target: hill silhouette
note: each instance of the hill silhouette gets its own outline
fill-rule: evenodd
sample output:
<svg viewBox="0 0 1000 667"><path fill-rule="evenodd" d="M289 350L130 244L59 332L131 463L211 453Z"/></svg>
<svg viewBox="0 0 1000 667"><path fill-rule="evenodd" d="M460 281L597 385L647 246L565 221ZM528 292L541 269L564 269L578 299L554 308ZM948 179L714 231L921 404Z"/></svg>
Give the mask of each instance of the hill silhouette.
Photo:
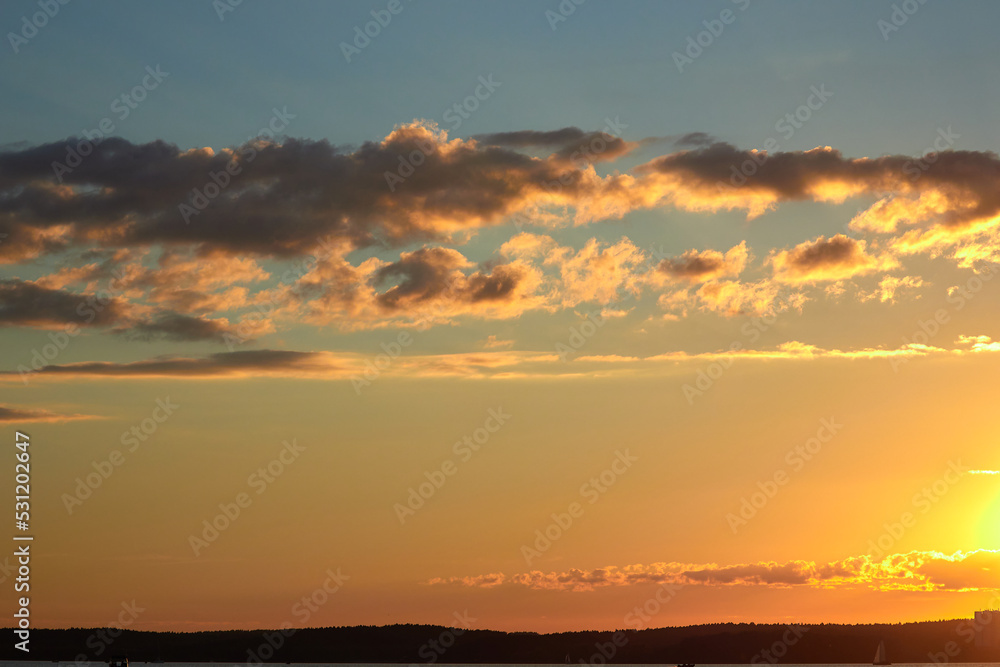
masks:
<svg viewBox="0 0 1000 667"><path fill-rule="evenodd" d="M870 663L880 638L886 643L889 658L894 662L1000 662L1000 646L977 647L968 618L917 623L849 625L838 624L786 625L742 623L728 623L636 630L568 632L548 634L467 629L415 624L314 628L280 631L151 632L114 629L111 641L108 629L33 629L30 656L5 643L1 657L10 660L106 661L111 656L126 655L133 661L193 662L200 661L240 663L277 662L488 663L564 663L567 655L574 664L632 663L667 664L683 662L748 664L787 663Z"/></svg>

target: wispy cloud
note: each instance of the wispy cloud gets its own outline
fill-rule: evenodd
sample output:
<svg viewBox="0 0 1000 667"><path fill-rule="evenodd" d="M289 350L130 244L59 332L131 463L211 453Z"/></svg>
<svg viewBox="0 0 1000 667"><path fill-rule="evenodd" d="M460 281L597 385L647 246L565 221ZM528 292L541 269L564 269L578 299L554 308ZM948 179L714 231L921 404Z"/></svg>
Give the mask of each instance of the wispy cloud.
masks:
<svg viewBox="0 0 1000 667"><path fill-rule="evenodd" d="M644 357L612 354L604 355L581 355L564 364L556 351L489 350L428 355L414 354L399 356L380 373L385 376L412 377L450 377L472 379L515 379L600 376L652 373L675 364L725 360L808 362L814 360L882 360L896 358L918 358L939 355L960 356L1000 352L1000 345L985 336L962 336L956 347L946 348L917 344L908 344L898 348L860 348L841 350L792 341L767 349L746 349L699 352L673 351ZM292 377L324 380L349 379L364 375L371 361L367 356L352 352L302 351L260 349L214 354L204 357L164 356L136 362L97 361L47 365L33 372L33 376L42 379L119 378L235 379L250 377ZM21 370L0 370L0 380L14 381L20 378Z"/></svg>
<svg viewBox="0 0 1000 667"><path fill-rule="evenodd" d="M102 419L98 416L79 414L62 414L43 409L25 408L10 406L0 406L0 422L32 423L57 422L97 419Z"/></svg>

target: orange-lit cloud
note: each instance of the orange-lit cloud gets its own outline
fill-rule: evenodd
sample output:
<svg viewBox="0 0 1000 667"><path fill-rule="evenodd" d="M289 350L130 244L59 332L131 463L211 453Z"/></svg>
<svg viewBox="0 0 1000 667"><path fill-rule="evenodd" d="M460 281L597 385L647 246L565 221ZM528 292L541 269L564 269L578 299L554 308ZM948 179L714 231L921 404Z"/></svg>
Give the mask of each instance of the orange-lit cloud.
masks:
<svg viewBox="0 0 1000 667"><path fill-rule="evenodd" d="M585 302L606 305L617 301L622 292L638 293L639 288L640 267L644 265L645 255L628 239L624 238L617 243L606 248L596 239L590 239L581 250L575 252L568 248L562 247L552 249L543 263L558 267L561 283L559 291L563 306L572 306Z"/></svg>
<svg viewBox="0 0 1000 667"><path fill-rule="evenodd" d="M550 307L550 298L541 292L543 277L540 269L528 262L518 260L477 268L457 250L440 247L426 247L402 254L397 262L386 262L373 258L354 266L340 254L325 259L291 285L277 289L270 300L283 305L276 313L287 319L301 319L314 324L332 324L344 329L364 329L394 326L423 326L450 322L457 317L465 316L489 319L513 318L529 310Z"/></svg>
<svg viewBox="0 0 1000 667"><path fill-rule="evenodd" d="M100 419L96 416L79 414L63 414L41 409L24 408L5 406L0 406L0 422L35 423L74 421L79 420Z"/></svg>
<svg viewBox="0 0 1000 667"><path fill-rule="evenodd" d="M593 162L619 159L640 143L578 129L509 132L465 140L451 138L431 122L416 121L399 126L383 139L348 150L323 142L289 139L280 144L257 140L235 149L185 151L161 141L139 145L114 137L95 146L93 156L57 182L50 165L65 154L68 140L0 154L0 189L8 197L0 232L7 235L0 247L4 261L16 261L73 246L146 247L155 243L236 254L301 256L315 249L320 239L333 236L359 249L380 242L397 245L425 239L447 240L454 235L502 223L513 214L539 213L539 220L561 219L581 224L618 217L638 209L670 206L693 211L745 210L752 218L785 201L840 202L850 196L879 196L879 200L852 220L853 229L880 234L905 234L891 245L899 253L955 244L972 230L984 232L996 227L1000 206L996 155L986 152L946 151L915 181L905 170L913 157L848 158L829 146L798 152L765 153L720 143L686 142L696 147L660 156L626 173L596 174ZM208 174L223 171L231 161L240 172L216 198L197 200ZM580 145L601 147L575 159ZM540 157L523 152L528 148L552 152ZM748 176L737 176L745 164L755 165Z"/></svg>
<svg viewBox="0 0 1000 667"><path fill-rule="evenodd" d="M1000 550L982 549L948 555L933 551L916 551L890 555L880 559L866 555L825 563L803 560L780 562L761 562L729 565L662 562L645 565L612 566L590 570L572 569L561 572L534 571L510 575L499 573L462 577L436 578L429 581L431 585L456 585L481 588L495 588L501 586L519 586L539 590L571 591L582 592L601 587L652 584L670 584L680 586L746 586L831 588L858 587L880 590L924 591L1000 589Z"/></svg>
<svg viewBox="0 0 1000 667"><path fill-rule="evenodd" d="M691 283L698 283L725 277L736 277L743 271L748 261L749 253L745 240L724 253L714 250L690 250L677 257L662 260L657 269L673 280Z"/></svg>
<svg viewBox="0 0 1000 667"><path fill-rule="evenodd" d="M896 261L886 257L878 258L866 252L866 242L848 237L842 234L838 234L828 239L822 235L815 240L802 243L790 249L777 252L770 260L777 280L788 283L805 283L843 280L875 271L890 269L898 265Z"/></svg>
<svg viewBox="0 0 1000 667"><path fill-rule="evenodd" d="M638 146L665 142L625 139L574 128L509 132L455 140L431 122L416 121L398 126L383 139L347 149L316 141L252 142L235 149L183 150L163 142L138 145L113 137L95 146L93 156L57 182L50 165L67 150L65 141L0 153L0 189L6 203L0 226L0 254L6 262L30 260L44 253L62 253L67 264L32 281L9 278L0 285L0 326L55 328L80 318L72 312L97 291L115 282L110 304L85 324L138 339L224 340L228 334L241 342L303 322L346 330L454 324L459 318L512 319L531 311L553 312L587 303L601 305L610 316L633 310L619 302L654 290L669 320L699 309L727 317L763 315L803 307L816 283L828 283L827 295L845 294L848 281L895 268L912 252L949 256L958 267L978 270L1000 261L1000 159L988 152L942 152L918 180L905 173L911 157L848 158L830 147L770 154L733 147L696 133L673 142L677 149L626 172L597 173L594 162L618 160ZM750 218L786 201L839 202L852 195L877 199L851 221L851 229L879 237L865 240L834 234L768 252L771 277L741 279L753 259L745 240L727 250L691 249L651 266L652 257L627 238L609 242L595 236L573 248L548 235L519 232L483 258L452 246L467 243L479 229L515 222L550 228L616 219L634 210L671 207L694 211L745 210ZM230 161L241 170L220 195L191 213L180 213L209 173L223 171ZM884 276L877 289L857 288L858 299L892 303L917 291L921 278ZM264 269L259 257L305 258L323 256L289 281ZM408 246L397 258L371 255L378 244L388 248ZM584 159L577 155L581 145L601 147ZM751 174L735 177L746 163L754 165Z"/></svg>
<svg viewBox="0 0 1000 667"><path fill-rule="evenodd" d="M881 280L877 289L869 293L859 295L862 300L870 300L877 299L882 302L895 303L899 293L918 289L925 285L922 278L914 276L904 276L900 277L892 276L885 276Z"/></svg>

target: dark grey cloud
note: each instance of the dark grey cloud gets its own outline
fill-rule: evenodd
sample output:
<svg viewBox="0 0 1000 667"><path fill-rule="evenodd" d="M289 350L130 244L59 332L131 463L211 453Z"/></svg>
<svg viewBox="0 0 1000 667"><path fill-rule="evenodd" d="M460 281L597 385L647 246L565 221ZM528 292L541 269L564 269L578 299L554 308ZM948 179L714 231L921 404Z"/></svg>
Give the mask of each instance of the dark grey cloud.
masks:
<svg viewBox="0 0 1000 667"><path fill-rule="evenodd" d="M119 298L106 294L80 294L57 289L49 289L30 282L17 279L0 280L0 326L36 326L47 327L71 324L82 326L109 326L127 319L130 309L129 305Z"/></svg>
<svg viewBox="0 0 1000 667"><path fill-rule="evenodd" d="M135 145L121 138L105 138L75 167L56 176L53 169L79 141L75 138L17 151L0 152L0 232L10 235L0 247L0 261L15 261L72 244L123 247L160 243L192 245L209 250L282 256L307 254L322 238L342 238L359 247L379 242L394 244L437 238L449 230L497 223L529 197L562 177L562 189L569 194L580 184L580 174L572 165L534 159L513 150L469 144L442 146L437 135L421 126L400 127L382 142L368 142L349 152L323 141L288 139L281 144L250 142L233 152L185 151L163 141Z"/></svg>
<svg viewBox="0 0 1000 667"><path fill-rule="evenodd" d="M45 366L35 372L36 375L66 377L195 377L238 376L241 372L254 373L279 372L306 369L315 366L327 371L334 370L331 365L318 363L322 357L320 353L263 349L255 350L219 353L199 358L166 357L127 363L105 362L86 362ZM16 376L19 371L3 371L0 376Z"/></svg>
<svg viewBox="0 0 1000 667"><path fill-rule="evenodd" d="M245 342L251 342L235 335L235 331L227 323L205 318L186 315L173 312L164 312L147 321L141 321L124 328L115 329L115 332L131 340L151 341L156 340L167 340L183 342L210 340L225 343L228 334Z"/></svg>

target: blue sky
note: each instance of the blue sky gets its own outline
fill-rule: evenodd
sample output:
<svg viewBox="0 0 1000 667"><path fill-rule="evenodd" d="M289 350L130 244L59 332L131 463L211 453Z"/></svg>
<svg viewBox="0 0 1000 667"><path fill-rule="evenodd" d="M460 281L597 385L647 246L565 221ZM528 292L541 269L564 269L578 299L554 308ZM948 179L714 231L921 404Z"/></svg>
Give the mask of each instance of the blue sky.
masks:
<svg viewBox="0 0 1000 667"><path fill-rule="evenodd" d="M121 136L139 142L162 138L184 147L233 145L256 133L277 106L297 115L289 133L349 145L384 136L394 125L414 118L439 119L448 107L472 93L479 76L491 74L503 85L454 135L466 137L478 132L567 126L600 129L606 117L620 117L633 136L656 136L702 130L741 146L756 145L774 134L774 121L803 103L811 85L825 84L835 95L833 105L788 142L788 149L810 148L825 139L852 156L926 149L937 127L951 125L964 137L995 137L985 129L1000 90L995 69L978 65L998 56L993 30L1000 9L990 2L927 3L885 41L876 22L891 17L893 2L781 3L753 0L746 6L729 2L584 2L553 31L544 12L558 10L558 2L440 3L404 2L390 24L348 64L340 49L386 2L270 4L245 0L220 20L211 2L180 2L68 4L15 55L8 43L0 64L0 80L7 91L1 140L39 142L77 134L110 114L110 102L139 82L147 65L160 65L171 77L118 127ZM681 73L671 56L728 8L737 18ZM35 2L12 1L0 6L0 26L16 31L23 16L39 11Z"/></svg>

